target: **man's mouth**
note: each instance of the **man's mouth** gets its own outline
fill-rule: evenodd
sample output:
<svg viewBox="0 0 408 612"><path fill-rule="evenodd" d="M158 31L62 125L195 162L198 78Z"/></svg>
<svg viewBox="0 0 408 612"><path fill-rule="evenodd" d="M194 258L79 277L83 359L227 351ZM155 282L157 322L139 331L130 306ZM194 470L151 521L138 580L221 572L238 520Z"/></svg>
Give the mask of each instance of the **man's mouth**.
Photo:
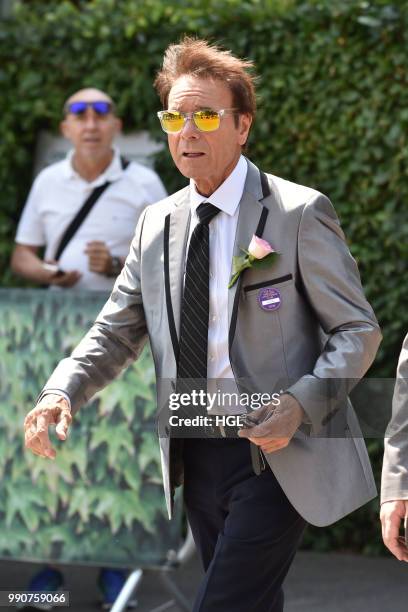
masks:
<svg viewBox="0 0 408 612"><path fill-rule="evenodd" d="M205 155L201 152L184 152L183 155L183 157L192 158L197 158Z"/></svg>

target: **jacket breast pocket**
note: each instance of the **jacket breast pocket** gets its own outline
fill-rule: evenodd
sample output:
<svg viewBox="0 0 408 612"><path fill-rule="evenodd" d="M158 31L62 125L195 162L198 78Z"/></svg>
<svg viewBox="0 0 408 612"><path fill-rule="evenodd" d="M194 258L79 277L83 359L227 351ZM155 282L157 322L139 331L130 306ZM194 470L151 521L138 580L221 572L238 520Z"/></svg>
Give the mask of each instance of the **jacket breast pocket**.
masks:
<svg viewBox="0 0 408 612"><path fill-rule="evenodd" d="M261 276L257 270L242 288L235 338L236 362L240 367L239 371L243 372L254 380L260 389L265 390L266 381L286 381L289 375L286 354L285 336L281 319L282 310L290 309L293 301L293 291L294 281L292 273L278 276Z"/></svg>
<svg viewBox="0 0 408 612"><path fill-rule="evenodd" d="M268 287L274 287L278 285L282 285L293 281L293 274L287 274L282 276L258 282L258 283L249 284L243 287L244 294L247 294L253 291L259 290Z"/></svg>

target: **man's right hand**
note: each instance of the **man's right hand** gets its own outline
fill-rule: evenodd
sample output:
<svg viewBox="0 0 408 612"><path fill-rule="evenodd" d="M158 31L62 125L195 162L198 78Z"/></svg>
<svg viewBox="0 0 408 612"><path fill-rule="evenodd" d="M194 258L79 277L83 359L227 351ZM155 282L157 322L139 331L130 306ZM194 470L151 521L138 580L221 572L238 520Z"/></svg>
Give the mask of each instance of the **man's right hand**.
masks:
<svg viewBox="0 0 408 612"><path fill-rule="evenodd" d="M51 444L48 433L48 427L51 425L56 425L56 434L60 440L65 440L68 435L69 426L72 420L71 410L66 399L62 396L50 393L44 396L34 409L29 412L26 417L24 422L25 438L25 446L35 454L47 458L54 459L56 455L56 451Z"/></svg>
<svg viewBox="0 0 408 612"><path fill-rule="evenodd" d="M408 500L396 500L394 501L382 502L380 516L382 527L382 535L384 543L390 551L398 560L408 562L408 550L402 537L399 536L400 525L404 519L408 514Z"/></svg>
<svg viewBox="0 0 408 612"><path fill-rule="evenodd" d="M74 286L82 276L81 273L76 270L64 271L58 270L58 266L57 262L53 261L45 261L43 264L43 270L46 275L44 281L46 284L58 286L62 287L67 288Z"/></svg>
<svg viewBox="0 0 408 612"><path fill-rule="evenodd" d="M78 281L81 277L81 273L75 270L73 271L63 272L62 274L51 276L48 283L53 285L62 287L67 288L74 286Z"/></svg>

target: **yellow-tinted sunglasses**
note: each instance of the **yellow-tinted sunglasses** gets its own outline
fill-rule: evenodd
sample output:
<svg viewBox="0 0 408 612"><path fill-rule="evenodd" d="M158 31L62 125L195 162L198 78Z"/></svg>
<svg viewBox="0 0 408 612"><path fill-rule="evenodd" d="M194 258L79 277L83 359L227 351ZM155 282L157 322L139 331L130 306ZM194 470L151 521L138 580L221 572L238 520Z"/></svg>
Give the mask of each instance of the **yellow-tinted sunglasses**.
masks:
<svg viewBox="0 0 408 612"><path fill-rule="evenodd" d="M220 127L221 117L228 113L234 113L238 110L233 108L231 109L222 109L217 111L209 109L198 110L193 112L187 113L169 110L159 111L157 114L160 120L161 126L164 132L171 134L174 134L180 132L188 119L192 119L198 130L205 132L211 132L216 130Z"/></svg>

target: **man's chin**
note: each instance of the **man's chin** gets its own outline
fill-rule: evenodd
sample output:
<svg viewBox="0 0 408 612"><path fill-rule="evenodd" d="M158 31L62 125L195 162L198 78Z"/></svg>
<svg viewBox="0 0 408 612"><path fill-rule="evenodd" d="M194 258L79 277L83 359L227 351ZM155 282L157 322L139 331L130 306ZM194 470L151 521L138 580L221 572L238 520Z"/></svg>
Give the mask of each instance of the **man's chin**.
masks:
<svg viewBox="0 0 408 612"><path fill-rule="evenodd" d="M105 160L112 157L112 149L105 146L100 143L94 143L90 142L88 143L84 143L80 148L80 152L82 156L86 156L89 160L97 162L103 160Z"/></svg>
<svg viewBox="0 0 408 612"><path fill-rule="evenodd" d="M181 174L187 178L195 180L208 176L208 164L206 164L206 159L204 155L202 158L195 158L191 160L187 160L183 158L177 165L177 167Z"/></svg>

